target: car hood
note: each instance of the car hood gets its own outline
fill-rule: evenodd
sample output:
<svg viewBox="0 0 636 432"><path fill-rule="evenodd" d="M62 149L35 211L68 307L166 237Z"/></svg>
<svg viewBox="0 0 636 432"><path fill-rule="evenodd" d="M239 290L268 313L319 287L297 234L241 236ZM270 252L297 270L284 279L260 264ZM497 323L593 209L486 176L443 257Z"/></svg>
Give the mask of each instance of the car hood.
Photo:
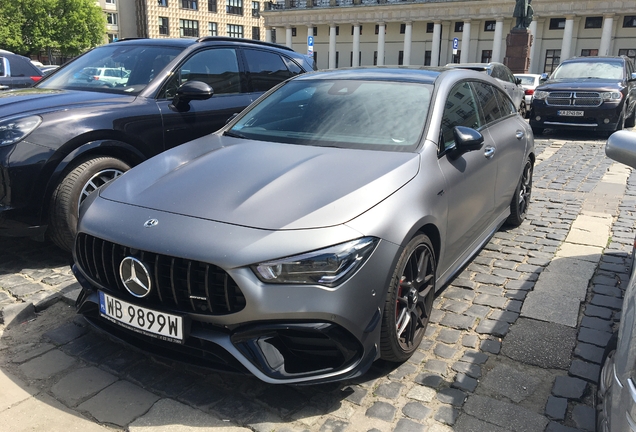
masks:
<svg viewBox="0 0 636 432"><path fill-rule="evenodd" d="M566 80L550 80L545 82L536 88L536 91L556 91L560 90L575 91L600 90L608 90L608 91L621 89L624 87L619 80L593 79L580 79L574 80L570 79Z"/></svg>
<svg viewBox="0 0 636 432"><path fill-rule="evenodd" d="M102 198L127 204L204 219L249 227L272 230L317 228L337 225L349 221L382 201L414 177L419 170L419 154L411 153L342 149L244 140L216 135L211 135L183 145L155 157L123 175L99 193ZM154 214L149 210L148 218Z"/></svg>
<svg viewBox="0 0 636 432"><path fill-rule="evenodd" d="M0 92L0 118L11 116L18 114L33 114L74 108L78 106L97 105L126 102L134 100L134 96L100 92L69 90L57 90L33 88L12 90Z"/></svg>

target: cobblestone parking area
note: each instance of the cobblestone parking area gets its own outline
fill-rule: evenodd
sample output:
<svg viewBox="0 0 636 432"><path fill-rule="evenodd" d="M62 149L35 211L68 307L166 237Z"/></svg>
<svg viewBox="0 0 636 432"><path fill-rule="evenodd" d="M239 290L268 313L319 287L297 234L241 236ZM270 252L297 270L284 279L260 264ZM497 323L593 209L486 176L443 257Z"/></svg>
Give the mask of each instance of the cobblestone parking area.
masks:
<svg viewBox="0 0 636 432"><path fill-rule="evenodd" d="M518 229L501 229L466 269L438 295L427 334L415 356L400 366L377 362L369 373L355 381L314 386L271 386L250 377L215 373L157 360L93 333L72 306L78 287L69 269L70 259L53 246L24 239L0 239L0 309L4 324L0 328L0 423L14 430L32 430L21 427L20 418L28 417L48 430L66 430L64 412L80 430L162 430L179 431L208 429L268 431L335 431L526 432L594 431L594 394L604 348L620 315L621 301L631 261L636 203L636 175L604 156L604 139L569 140L558 136L536 139L537 150L532 201L527 219ZM24 396L11 398L5 389L20 386Z"/></svg>

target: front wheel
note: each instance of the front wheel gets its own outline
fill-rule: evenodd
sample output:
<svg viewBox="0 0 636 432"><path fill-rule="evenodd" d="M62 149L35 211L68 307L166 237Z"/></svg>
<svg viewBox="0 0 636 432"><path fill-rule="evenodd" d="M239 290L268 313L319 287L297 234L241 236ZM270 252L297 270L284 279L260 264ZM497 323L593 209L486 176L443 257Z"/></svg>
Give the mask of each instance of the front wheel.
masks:
<svg viewBox="0 0 636 432"><path fill-rule="evenodd" d="M49 236L53 242L66 251L71 251L76 233L80 205L85 198L104 184L129 170L130 166L118 159L110 157L96 157L85 161L72 169L57 186L51 198L49 214Z"/></svg>
<svg viewBox="0 0 636 432"><path fill-rule="evenodd" d="M408 359L415 351L421 342L431 315L435 293L436 261L432 243L426 235L420 234L413 238L404 249L397 263L388 291L384 309L381 333L381 359L393 362L402 362Z"/></svg>
<svg viewBox="0 0 636 432"><path fill-rule="evenodd" d="M526 119L527 118L529 113L528 114L527 106L525 102L525 100L522 100L520 104L519 109L518 111L522 118Z"/></svg>
<svg viewBox="0 0 636 432"><path fill-rule="evenodd" d="M515 227L520 225L525 219L531 196L533 165L531 160L527 159L523 169L522 174L510 204L510 214L507 220L507 224Z"/></svg>

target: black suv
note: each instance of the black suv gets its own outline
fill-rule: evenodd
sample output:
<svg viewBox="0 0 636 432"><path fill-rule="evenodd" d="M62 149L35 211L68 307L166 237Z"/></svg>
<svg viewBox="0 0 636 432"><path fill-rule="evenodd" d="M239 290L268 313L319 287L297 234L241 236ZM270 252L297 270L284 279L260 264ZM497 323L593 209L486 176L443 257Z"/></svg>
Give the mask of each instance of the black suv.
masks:
<svg viewBox="0 0 636 432"><path fill-rule="evenodd" d="M547 81L536 88L531 108L530 124L535 134L542 134L545 128L556 129L569 129L613 132L624 127L633 127L635 122L636 86L636 75L632 61L626 57L581 57L565 60L555 70Z"/></svg>
<svg viewBox="0 0 636 432"><path fill-rule="evenodd" d="M42 78L43 72L31 62L29 58L6 51L0 49L0 90L31 87Z"/></svg>
<svg viewBox="0 0 636 432"><path fill-rule="evenodd" d="M290 77L315 69L312 59L280 45L234 38L206 37L199 39L143 39L123 40L93 49L43 79L33 88L0 92L0 235L43 237L45 233L62 249L71 250L75 233L79 206L85 197L101 185L141 162L167 149L216 131L235 113L239 112L266 91Z"/></svg>

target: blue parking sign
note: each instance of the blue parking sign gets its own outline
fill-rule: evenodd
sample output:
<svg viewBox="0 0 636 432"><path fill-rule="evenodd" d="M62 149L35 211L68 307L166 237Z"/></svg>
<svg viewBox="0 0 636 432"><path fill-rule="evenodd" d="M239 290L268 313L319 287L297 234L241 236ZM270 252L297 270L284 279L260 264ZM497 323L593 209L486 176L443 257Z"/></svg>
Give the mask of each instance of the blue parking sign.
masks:
<svg viewBox="0 0 636 432"><path fill-rule="evenodd" d="M314 40L313 36L308 36L308 43L307 43L309 47L313 47L314 45Z"/></svg>
<svg viewBox="0 0 636 432"><path fill-rule="evenodd" d="M459 42L458 38L454 38L453 41L453 49L458 49L459 43Z"/></svg>

